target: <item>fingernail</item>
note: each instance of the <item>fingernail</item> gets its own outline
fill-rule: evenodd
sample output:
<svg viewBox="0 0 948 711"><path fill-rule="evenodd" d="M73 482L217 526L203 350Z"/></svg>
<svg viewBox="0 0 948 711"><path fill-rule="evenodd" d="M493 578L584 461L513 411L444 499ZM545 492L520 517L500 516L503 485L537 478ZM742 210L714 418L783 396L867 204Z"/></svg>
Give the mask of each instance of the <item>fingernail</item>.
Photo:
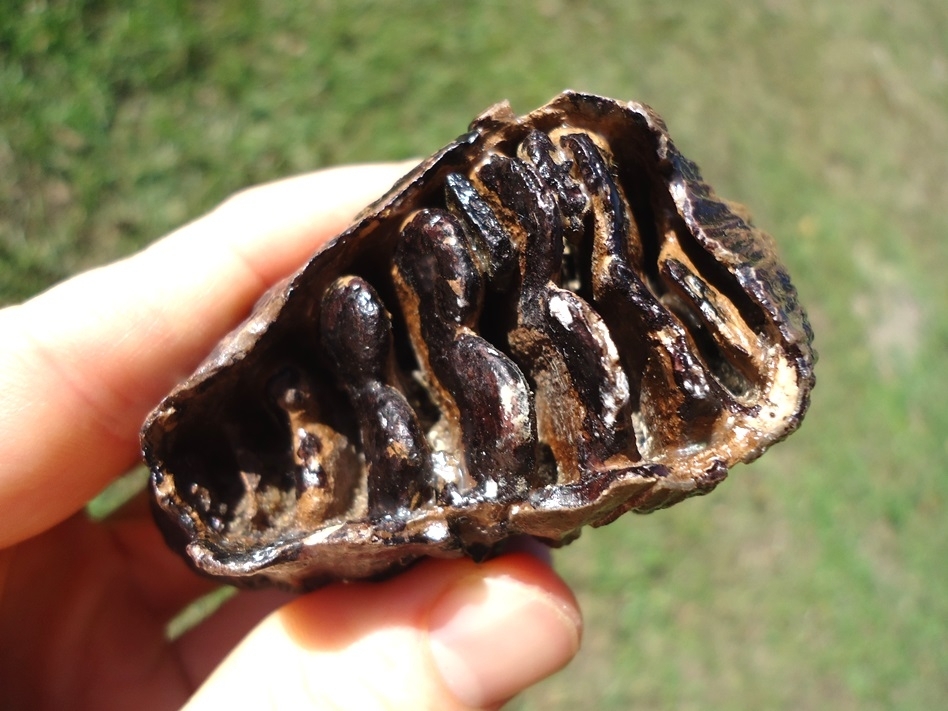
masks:
<svg viewBox="0 0 948 711"><path fill-rule="evenodd" d="M503 701L566 665L579 649L581 621L575 609L541 590L507 578L472 578L460 583L446 593L435 606L429 619L430 642L433 657L446 685L459 701L473 707L481 707Z"/></svg>

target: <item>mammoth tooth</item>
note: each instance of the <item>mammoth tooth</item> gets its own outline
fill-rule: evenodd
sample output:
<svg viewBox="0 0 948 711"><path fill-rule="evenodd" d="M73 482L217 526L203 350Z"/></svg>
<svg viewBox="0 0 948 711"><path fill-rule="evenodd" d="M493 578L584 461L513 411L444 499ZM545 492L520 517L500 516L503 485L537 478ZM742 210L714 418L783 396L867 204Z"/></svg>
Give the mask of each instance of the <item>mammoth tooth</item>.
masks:
<svg viewBox="0 0 948 711"><path fill-rule="evenodd" d="M422 163L255 308L251 316L149 415L141 435L157 520L170 544L199 572L245 586L273 584L292 589L391 574L424 556L484 558L498 551L508 537L527 533L556 546L573 540L584 525L603 525L627 511L648 512L714 489L734 464L751 461L800 426L814 384L812 331L769 238L714 194L693 164L679 154L660 118L645 105L568 91L532 113L517 118L505 103L487 109L464 135Z"/></svg>

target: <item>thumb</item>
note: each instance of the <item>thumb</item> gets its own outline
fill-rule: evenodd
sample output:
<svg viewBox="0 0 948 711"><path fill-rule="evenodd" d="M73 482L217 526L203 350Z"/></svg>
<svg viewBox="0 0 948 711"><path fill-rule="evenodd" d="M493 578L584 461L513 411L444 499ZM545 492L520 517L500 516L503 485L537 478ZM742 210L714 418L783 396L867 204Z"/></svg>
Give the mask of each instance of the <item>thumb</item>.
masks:
<svg viewBox="0 0 948 711"><path fill-rule="evenodd" d="M437 709L442 710L495 708L514 695L566 665L579 649L582 622L575 598L559 577L544 562L524 553L512 553L478 565L469 560L428 560L388 582L338 585L302 596L267 617L235 648L192 698L187 710L230 708Z"/></svg>

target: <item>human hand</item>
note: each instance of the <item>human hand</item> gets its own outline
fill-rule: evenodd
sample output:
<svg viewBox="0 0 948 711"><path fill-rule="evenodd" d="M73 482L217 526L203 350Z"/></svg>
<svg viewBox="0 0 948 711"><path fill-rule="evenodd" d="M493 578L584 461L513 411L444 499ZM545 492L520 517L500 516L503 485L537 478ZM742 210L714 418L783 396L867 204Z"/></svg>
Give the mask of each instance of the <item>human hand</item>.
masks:
<svg viewBox="0 0 948 711"><path fill-rule="evenodd" d="M271 591L238 593L208 620L173 641L165 638L165 624L184 606L214 588L214 583L196 576L165 546L141 496L100 524L85 518L83 504L138 460L138 431L143 418L173 384L192 371L217 340L238 323L267 287L297 267L321 243L344 228L355 212L389 187L409 166L381 165L328 170L248 190L133 257L77 276L23 304L0 311L0 699L2 708L108 709L221 708L449 709L492 708L566 664L578 649L581 623L575 600L566 586L539 557L515 552L478 565L468 560L425 561L388 582L332 586L297 598Z"/></svg>

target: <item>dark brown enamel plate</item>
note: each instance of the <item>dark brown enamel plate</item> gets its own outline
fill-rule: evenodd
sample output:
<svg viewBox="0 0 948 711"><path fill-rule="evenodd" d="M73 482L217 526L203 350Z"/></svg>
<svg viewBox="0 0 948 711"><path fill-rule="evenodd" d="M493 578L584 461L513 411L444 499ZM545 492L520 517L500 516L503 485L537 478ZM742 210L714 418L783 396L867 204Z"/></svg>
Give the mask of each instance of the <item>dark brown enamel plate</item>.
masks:
<svg viewBox="0 0 948 711"><path fill-rule="evenodd" d="M297 272L266 295L247 321L225 339L192 376L175 388L149 417L141 434L156 515L169 543L199 571L245 587L269 583L295 589L392 573L423 556L485 558L511 536L526 533L558 546L575 538L583 526L607 524L626 511L650 512L715 488L735 463L751 461L800 425L814 383L811 329L770 239L702 182L697 167L678 153L659 117L645 105L568 92L522 118L500 103L479 116L465 134L421 164Z"/></svg>

